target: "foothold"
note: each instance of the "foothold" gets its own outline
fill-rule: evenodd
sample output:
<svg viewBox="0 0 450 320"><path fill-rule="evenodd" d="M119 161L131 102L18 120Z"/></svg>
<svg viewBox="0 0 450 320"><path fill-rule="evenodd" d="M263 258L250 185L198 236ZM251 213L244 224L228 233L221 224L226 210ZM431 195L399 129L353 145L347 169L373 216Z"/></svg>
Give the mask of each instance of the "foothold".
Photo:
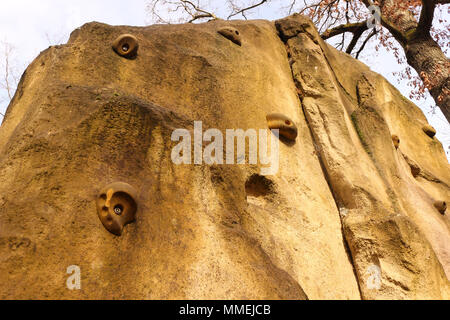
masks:
<svg viewBox="0 0 450 320"><path fill-rule="evenodd" d="M238 45L241 46L242 44L240 32L236 29L232 27L225 27L217 31L220 34L229 40Z"/></svg>
<svg viewBox="0 0 450 320"><path fill-rule="evenodd" d="M425 125L423 128L423 130L428 136L432 138L436 135L436 131L433 127L429 125Z"/></svg>
<svg viewBox="0 0 450 320"><path fill-rule="evenodd" d="M139 46L137 39L132 35L128 34L124 34L120 36L114 41L112 48L113 47L114 51L121 56L127 58L134 58L137 54Z"/></svg>
<svg viewBox="0 0 450 320"><path fill-rule="evenodd" d="M446 208L447 210L447 205L445 201L435 201L434 206L441 214L445 214Z"/></svg>
<svg viewBox="0 0 450 320"><path fill-rule="evenodd" d="M392 140L394 145L396 149L398 149L400 144L400 140L398 136L396 135L392 135Z"/></svg>
<svg viewBox="0 0 450 320"><path fill-rule="evenodd" d="M137 209L137 192L133 187L126 183L120 182L116 182L105 187L100 193L96 202L99 219L107 230L115 235L120 236L122 233L124 227L135 220L135 216Z"/></svg>
<svg viewBox="0 0 450 320"><path fill-rule="evenodd" d="M276 129L280 130L279 131L280 136L281 136L289 140L293 141L297 138L298 132L298 130L294 122L283 114L273 113L274 114L269 114L266 118L268 122L268 125L271 130Z"/></svg>

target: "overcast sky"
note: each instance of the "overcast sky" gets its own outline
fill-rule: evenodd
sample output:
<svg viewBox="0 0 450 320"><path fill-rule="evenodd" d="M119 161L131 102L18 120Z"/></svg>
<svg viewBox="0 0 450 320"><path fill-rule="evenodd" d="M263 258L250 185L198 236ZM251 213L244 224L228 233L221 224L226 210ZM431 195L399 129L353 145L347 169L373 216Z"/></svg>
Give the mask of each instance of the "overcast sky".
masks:
<svg viewBox="0 0 450 320"><path fill-rule="evenodd" d="M151 23L150 17L145 10L146 0L81 0L71 1L49 0L2 0L0 6L0 41L6 41L14 46L13 63L18 66L17 72L21 74L25 68L39 53L50 45L67 42L70 32L87 22L94 21L102 22L114 25L128 25L143 26ZM382 52L376 55L369 51L362 60L368 64L375 71L383 75L408 98L410 89L403 83L399 84L391 72L402 70L404 66L398 66L392 55ZM423 110L429 121L438 131L437 137L443 143L446 150L450 156L450 126L441 112L437 109L435 114L431 113L431 108L434 104L434 100L430 97L419 102L414 101ZM280 18L280 11L276 11L273 7L265 7L255 12L254 17L270 19ZM0 91L0 113L4 113L7 107L6 103L1 101L5 99L5 92ZM278 6L275 1L274 6Z"/></svg>

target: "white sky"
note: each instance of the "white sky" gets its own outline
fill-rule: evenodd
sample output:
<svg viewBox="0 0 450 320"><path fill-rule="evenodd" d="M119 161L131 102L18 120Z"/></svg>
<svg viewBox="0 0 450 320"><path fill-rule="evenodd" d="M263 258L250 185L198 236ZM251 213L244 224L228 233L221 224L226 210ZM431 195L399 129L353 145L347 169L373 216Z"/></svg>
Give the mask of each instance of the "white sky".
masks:
<svg viewBox="0 0 450 320"><path fill-rule="evenodd" d="M17 66L17 71L20 75L25 68L39 53L50 45L65 43L68 39L70 32L87 22L96 21L116 25L128 25L143 26L149 24L150 18L145 9L147 0L83 0L71 1L49 0L0 0L0 41L5 41L13 45L15 50L13 62ZM383 75L408 98L410 89L405 83L398 84L391 72L403 70L404 66L398 66L393 56L383 51L377 55L368 52L363 59L373 70ZM431 113L431 108L434 104L434 100L430 97L419 102L414 101L423 110L429 121L438 131L437 137L443 144L450 158L450 125L438 108L435 114ZM280 17L280 10L274 11L273 6L256 10L249 18L258 18L275 19ZM0 112L4 113L7 107L5 101L5 92L0 91Z"/></svg>

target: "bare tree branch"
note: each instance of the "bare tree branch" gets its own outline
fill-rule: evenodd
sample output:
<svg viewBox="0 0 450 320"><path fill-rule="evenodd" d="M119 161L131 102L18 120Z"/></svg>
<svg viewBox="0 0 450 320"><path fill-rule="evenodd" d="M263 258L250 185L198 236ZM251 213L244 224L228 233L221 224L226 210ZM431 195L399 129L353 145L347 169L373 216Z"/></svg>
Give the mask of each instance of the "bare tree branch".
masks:
<svg viewBox="0 0 450 320"><path fill-rule="evenodd" d="M228 21L231 17L241 14L244 18L246 21L247 19L246 15L245 17L245 12L253 9L260 6L268 1L266 0L261 0L260 2L245 8L239 10L230 14L227 18Z"/></svg>
<svg viewBox="0 0 450 320"><path fill-rule="evenodd" d="M288 14L291 15L293 11L295 6L296 6L297 1L295 0L293 0L290 5L289 7ZM304 0L305 4L306 6L306 4L305 0Z"/></svg>
<svg viewBox="0 0 450 320"><path fill-rule="evenodd" d="M169 15L177 16L176 12L180 13L181 12L188 16L188 18L184 17L179 20L183 22L191 23L198 20L205 19L218 19L218 17L212 12L207 11L204 7L201 6L199 1L181 0L150 0L147 5L147 9L152 15L155 21L155 22L162 23L171 24L171 18L165 19L161 13L160 14L160 9L165 9Z"/></svg>
<svg viewBox="0 0 450 320"><path fill-rule="evenodd" d="M382 14L380 18L382 26L383 26L390 31L389 32L393 35L395 39L401 43L403 46L407 41L406 37L403 33L403 32L392 23ZM361 0L366 6L367 7L374 6L374 2L371 0ZM429 0L432 1L434 0Z"/></svg>
<svg viewBox="0 0 450 320"><path fill-rule="evenodd" d="M2 74L0 82L0 87L4 89L9 99L12 100L16 87L18 80L18 78L12 65L11 58L13 54L13 47L9 43L5 41L1 41L2 50L1 54L3 58L3 63L1 63L2 70Z"/></svg>
<svg viewBox="0 0 450 320"><path fill-rule="evenodd" d="M340 42L336 45L336 48L340 48L338 49L342 51L344 49L345 43L345 33L342 33L342 37Z"/></svg>
<svg viewBox="0 0 450 320"><path fill-rule="evenodd" d="M18 81L18 79L14 65L13 55L14 49L12 45L5 41L0 41L1 50L0 54L2 58L1 57L0 64L0 90L0 97L7 97L0 102L5 102L5 100L7 105L12 99L15 93ZM0 115L4 117L4 113L0 113Z"/></svg>
<svg viewBox="0 0 450 320"><path fill-rule="evenodd" d="M351 54L357 43L364 32L365 31L367 30L367 25L365 28L363 27L359 29L354 33L351 41L349 45L346 50L346 53Z"/></svg>
<svg viewBox="0 0 450 320"><path fill-rule="evenodd" d="M154 0L150 2L149 3L147 7L150 12L153 16L157 18L157 22L165 22L165 20L159 15L157 11L157 7L160 3L160 0Z"/></svg>
<svg viewBox="0 0 450 320"><path fill-rule="evenodd" d="M199 19L208 18L217 19L217 16L214 14L205 10L194 4L191 1L187 0L179 0L184 8L186 12L192 16L192 19L189 20L188 23L191 23ZM190 9L196 10L195 11L195 13L192 13ZM191 8L188 7L190 6Z"/></svg>
<svg viewBox="0 0 450 320"><path fill-rule="evenodd" d="M325 40L333 37L340 34L348 32L354 33L352 34L359 33L362 29L363 33L367 28L367 21L362 22L345 24L327 30L321 34L321 37Z"/></svg>
<svg viewBox="0 0 450 320"><path fill-rule="evenodd" d="M350 23L349 11L349 7L350 1L348 0L346 0L346 9L345 13L346 21L347 24Z"/></svg>
<svg viewBox="0 0 450 320"><path fill-rule="evenodd" d="M4 53L3 51L4 57L4 68L3 83L4 81L3 86L5 89L8 96L9 100L12 100L13 93L13 89L11 83L11 75L10 56L12 51L12 47L8 44L7 43L3 43L4 49Z"/></svg>
<svg viewBox="0 0 450 320"><path fill-rule="evenodd" d="M368 35L358 51L355 57L358 60L361 53L364 49L366 45L373 36L374 36L379 32L374 28L369 35Z"/></svg>

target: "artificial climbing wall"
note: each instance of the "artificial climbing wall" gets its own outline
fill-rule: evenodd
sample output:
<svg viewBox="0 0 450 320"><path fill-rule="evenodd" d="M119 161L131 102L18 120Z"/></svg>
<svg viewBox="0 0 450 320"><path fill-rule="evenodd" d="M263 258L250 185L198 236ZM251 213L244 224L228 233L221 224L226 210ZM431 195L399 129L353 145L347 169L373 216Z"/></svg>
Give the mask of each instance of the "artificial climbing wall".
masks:
<svg viewBox="0 0 450 320"><path fill-rule="evenodd" d="M89 299L329 299L449 299L450 223L444 203L449 199L450 171L444 152L421 111L380 76L361 63L323 43L308 19L298 15L278 21L216 21L198 25L158 25L142 28L90 23L74 31L67 45L48 48L27 68L0 130L0 298ZM175 165L172 160L172 134L178 127L193 131L194 121L202 121L204 129L280 129L279 170L275 175L260 175L261 164ZM67 267L75 265L81 269L81 290L67 290ZM373 283L374 270L379 272L378 282Z"/></svg>

